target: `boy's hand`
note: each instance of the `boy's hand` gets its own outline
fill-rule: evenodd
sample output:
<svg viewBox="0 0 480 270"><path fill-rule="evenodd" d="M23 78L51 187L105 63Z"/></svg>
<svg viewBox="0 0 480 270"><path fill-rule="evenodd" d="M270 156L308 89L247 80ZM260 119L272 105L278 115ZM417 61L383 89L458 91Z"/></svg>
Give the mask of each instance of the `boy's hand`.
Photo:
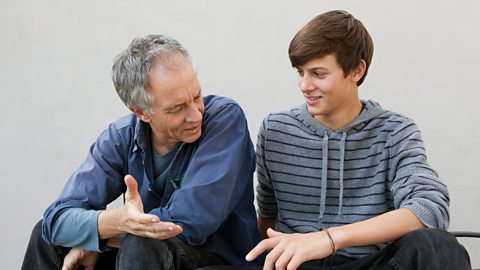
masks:
<svg viewBox="0 0 480 270"><path fill-rule="evenodd" d="M303 263L311 260L324 258L331 255L332 251L328 237L325 232L318 232L302 234L287 234L278 232L270 228L266 231L269 238L262 241L246 255L246 261L252 261L265 251L270 250L270 251L266 257L263 269L268 270L274 269L278 270L285 269L297 269Z"/></svg>

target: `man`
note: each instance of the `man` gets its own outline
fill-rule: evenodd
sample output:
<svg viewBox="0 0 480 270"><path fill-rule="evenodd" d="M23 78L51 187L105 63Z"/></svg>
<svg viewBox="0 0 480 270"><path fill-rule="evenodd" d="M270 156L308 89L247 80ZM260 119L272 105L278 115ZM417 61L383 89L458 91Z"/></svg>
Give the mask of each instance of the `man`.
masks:
<svg viewBox="0 0 480 270"><path fill-rule="evenodd" d="M447 188L428 163L424 145L418 129L412 120L401 115L381 108L378 102L359 100L358 88L365 79L373 54L373 42L363 24L349 13L342 11L331 11L315 17L296 34L290 44L289 55L292 65L298 71L300 88L306 103L283 113L273 113L265 118L259 133L257 145L258 204L259 228L265 239L245 257L250 261L269 249L263 269L296 269L301 266L316 269L395 269L470 269L468 254L455 238L445 231L449 222L449 200Z"/></svg>
<svg viewBox="0 0 480 270"><path fill-rule="evenodd" d="M254 152L243 111L233 100L216 96L202 97L201 88L188 53L178 41L162 35L149 35L132 41L129 47L116 58L112 70L112 77L118 95L133 113L111 123L91 147L85 162L73 173L57 200L45 210L44 219L34 228L23 264L23 269L73 269L81 266L91 269L190 269L211 265L245 265L244 256L260 239L256 226L252 180L255 163ZM124 193L125 205L107 210L107 205Z"/></svg>

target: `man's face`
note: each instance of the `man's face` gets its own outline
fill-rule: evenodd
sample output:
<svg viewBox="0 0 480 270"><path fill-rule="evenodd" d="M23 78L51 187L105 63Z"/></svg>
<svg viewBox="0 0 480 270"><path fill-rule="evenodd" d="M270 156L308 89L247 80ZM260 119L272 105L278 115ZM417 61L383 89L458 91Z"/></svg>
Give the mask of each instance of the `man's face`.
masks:
<svg viewBox="0 0 480 270"><path fill-rule="evenodd" d="M152 140L154 148L161 155L164 149L170 149L178 143L183 142L191 143L197 140L201 135L202 115L204 111L204 106L201 92L201 88L195 72L190 64L185 61L171 64L167 68L159 62L161 61L155 61L152 66L147 78L148 82L148 90L154 99L151 109L154 113L145 115L142 120L150 124L153 134Z"/></svg>
<svg viewBox="0 0 480 270"><path fill-rule="evenodd" d="M350 110L352 104L358 102L358 88L356 83L358 79L353 71L346 76L337 62L335 55L328 55L327 56L312 59L297 68L299 75L299 85L307 104L308 111L318 120L323 123L335 121L344 114L345 110Z"/></svg>

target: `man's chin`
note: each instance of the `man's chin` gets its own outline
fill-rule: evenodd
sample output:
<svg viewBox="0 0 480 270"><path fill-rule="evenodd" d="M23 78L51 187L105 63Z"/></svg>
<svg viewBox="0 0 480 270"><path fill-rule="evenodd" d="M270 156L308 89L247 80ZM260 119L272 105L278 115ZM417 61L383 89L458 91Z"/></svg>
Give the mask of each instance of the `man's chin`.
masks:
<svg viewBox="0 0 480 270"><path fill-rule="evenodd" d="M184 136L184 137L182 141L186 143L193 143L198 140L201 136L201 131L196 134L193 134L188 136Z"/></svg>

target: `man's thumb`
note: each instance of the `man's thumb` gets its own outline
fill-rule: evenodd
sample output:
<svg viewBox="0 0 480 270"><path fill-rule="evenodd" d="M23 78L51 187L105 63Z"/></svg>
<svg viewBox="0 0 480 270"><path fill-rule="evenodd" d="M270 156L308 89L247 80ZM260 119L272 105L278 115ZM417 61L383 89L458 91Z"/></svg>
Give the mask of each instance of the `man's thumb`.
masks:
<svg viewBox="0 0 480 270"><path fill-rule="evenodd" d="M128 198L126 199L132 199L132 197L137 195L138 193L138 185L136 181L133 176L129 175L126 175L124 179L124 183L125 182L127 188L125 196Z"/></svg>

